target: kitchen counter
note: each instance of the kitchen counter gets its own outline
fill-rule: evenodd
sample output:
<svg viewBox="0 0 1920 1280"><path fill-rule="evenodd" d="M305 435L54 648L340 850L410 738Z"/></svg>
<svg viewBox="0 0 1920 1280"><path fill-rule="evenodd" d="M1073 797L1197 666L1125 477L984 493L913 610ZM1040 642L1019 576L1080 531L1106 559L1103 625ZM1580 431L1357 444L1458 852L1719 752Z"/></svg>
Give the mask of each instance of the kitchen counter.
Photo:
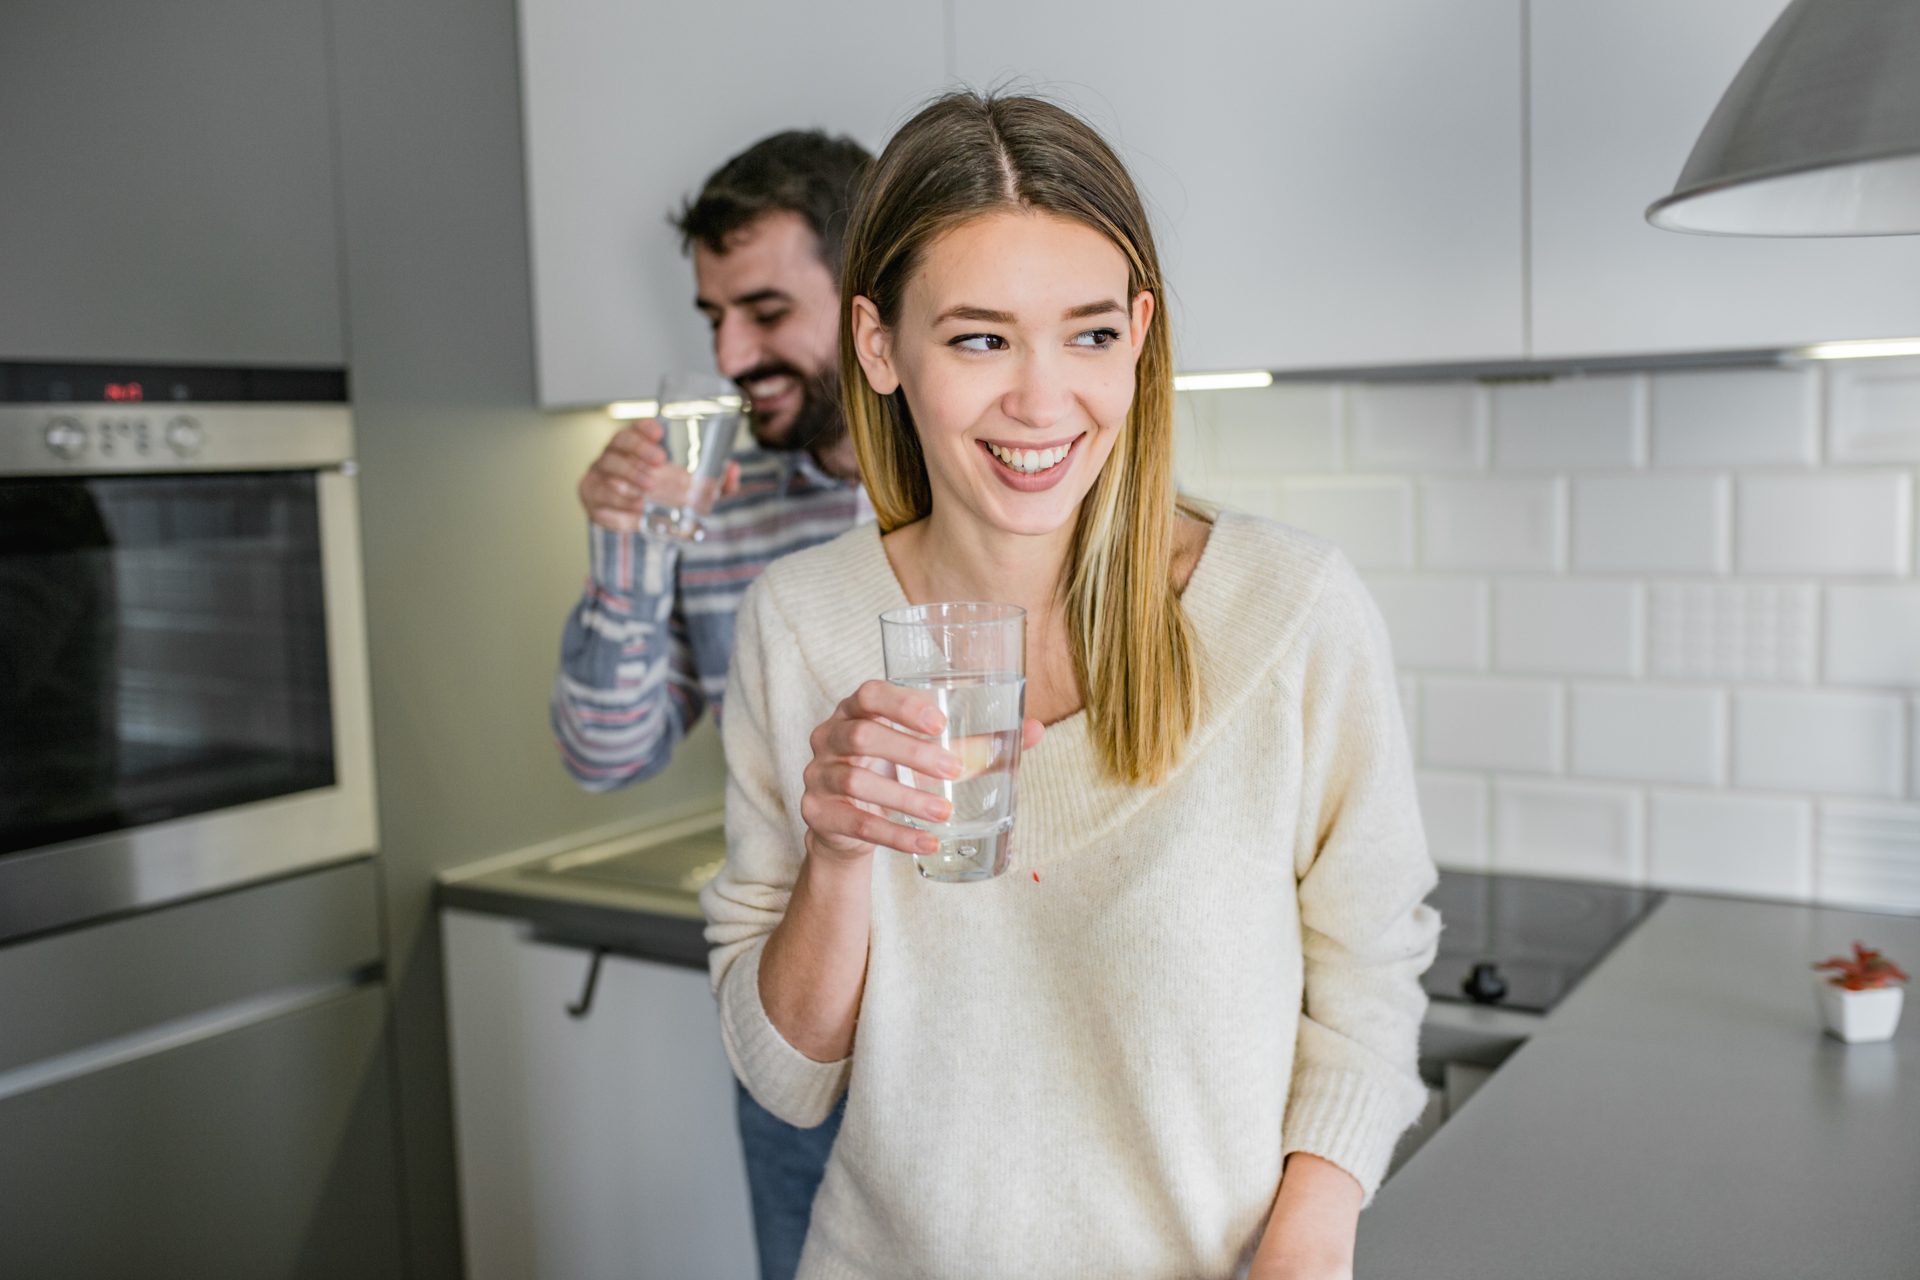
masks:
<svg viewBox="0 0 1920 1280"><path fill-rule="evenodd" d="M1366 1280L1491 1280L1508 1277L1799 1280L1820 1276L1881 1280L1920 1277L1920 1013L1908 1008L1893 1042L1847 1046L1821 1033L1809 965L1862 940L1912 969L1920 960L1920 919L1673 894L1542 1021L1538 1030L1388 1183L1361 1220L1355 1275Z"/></svg>
<svg viewBox="0 0 1920 1280"><path fill-rule="evenodd" d="M1869 1280L1920 1275L1920 1008L1907 1009L1894 1042L1848 1046L1821 1034L1809 964L1864 940L1912 970L1920 963L1920 918L1670 894L1545 1019L1531 1020L1530 1039L1389 1181L1361 1219L1356 1274L1362 1280L1505 1280L1653 1277L1663 1280L1797 1280L1828 1275ZM449 873L440 886L441 905L526 919L537 936L703 969L705 951L696 894L720 852L709 813L657 830L568 849L544 848Z"/></svg>
<svg viewBox="0 0 1920 1280"><path fill-rule="evenodd" d="M702 812L676 822L580 843L545 845L443 873L437 888L438 906L523 919L541 940L588 948L596 948L705 971L707 950L697 895L725 855L720 812Z"/></svg>

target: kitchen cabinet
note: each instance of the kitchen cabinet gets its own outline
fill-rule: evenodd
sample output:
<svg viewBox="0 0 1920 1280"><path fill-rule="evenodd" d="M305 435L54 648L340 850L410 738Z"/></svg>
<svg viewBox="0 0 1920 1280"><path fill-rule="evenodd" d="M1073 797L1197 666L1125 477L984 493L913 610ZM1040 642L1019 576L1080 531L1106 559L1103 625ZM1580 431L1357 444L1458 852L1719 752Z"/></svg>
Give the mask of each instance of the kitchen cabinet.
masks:
<svg viewBox="0 0 1920 1280"><path fill-rule="evenodd" d="M442 914L466 1260L470 1280L621 1277L625 1280L733 1280L756 1272L748 1196L737 1131L733 1077L721 1046L717 1013L704 971L618 956L606 957L586 1016L572 1017L567 1007L580 999L592 956L588 950L539 941L517 920L450 909Z"/></svg>
<svg viewBox="0 0 1920 1280"><path fill-rule="evenodd" d="M398 1280L403 1270L386 991L381 982L375 870L361 861L0 947L0 1245L0 1275L38 1280L201 1280L216 1276L258 1280Z"/></svg>
<svg viewBox="0 0 1920 1280"><path fill-rule="evenodd" d="M540 398L550 408L652 396L660 374L671 367L710 368L707 328L694 310L691 268L666 220L721 162L765 136L784 129L820 127L875 148L913 105L939 88L942 77L942 5L935 0L819 0L803 5L756 0L744 5L712 5L690 0L638 5L619 0L525 0L519 5L524 123Z"/></svg>
<svg viewBox="0 0 1920 1280"><path fill-rule="evenodd" d="M954 8L954 68L973 85L1028 82L1076 106L1115 143L1150 203L1167 277L1182 369L1284 368L1414 363L1510 356L1522 350L1520 3L1515 0L1440 5L1404 0L1359 5L1333 0L1190 8L1177 15L1142 0L1090 19L1085 8L1017 0L979 0Z"/></svg>
<svg viewBox="0 0 1920 1280"><path fill-rule="evenodd" d="M9 0L0 13L0 167L7 193L0 205L0 359L340 366L345 361L325 0L181 0L163 5L130 5L104 0Z"/></svg>
<svg viewBox="0 0 1920 1280"><path fill-rule="evenodd" d="M1920 237L1857 239L1755 239L1694 236L1656 230L1644 222L1645 205L1670 191L1703 125L1747 56L1785 6L1785 0L1616 0L1608 4L1542 0L1530 5L1530 112L1532 356L1551 357L1780 347L1821 340L1920 335Z"/></svg>

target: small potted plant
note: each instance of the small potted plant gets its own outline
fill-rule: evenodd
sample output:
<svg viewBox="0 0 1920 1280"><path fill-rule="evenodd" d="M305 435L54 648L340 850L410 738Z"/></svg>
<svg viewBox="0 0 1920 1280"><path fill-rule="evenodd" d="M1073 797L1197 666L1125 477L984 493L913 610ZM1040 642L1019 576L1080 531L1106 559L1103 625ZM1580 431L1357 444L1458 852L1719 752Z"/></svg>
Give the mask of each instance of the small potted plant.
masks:
<svg viewBox="0 0 1920 1280"><path fill-rule="evenodd" d="M1903 990L1896 984L1908 981L1908 975L1878 951L1854 942L1852 957L1832 957L1811 966L1818 971L1831 971L1816 980L1819 1003L1827 1032L1846 1043L1890 1040L1897 1025L1903 1004Z"/></svg>

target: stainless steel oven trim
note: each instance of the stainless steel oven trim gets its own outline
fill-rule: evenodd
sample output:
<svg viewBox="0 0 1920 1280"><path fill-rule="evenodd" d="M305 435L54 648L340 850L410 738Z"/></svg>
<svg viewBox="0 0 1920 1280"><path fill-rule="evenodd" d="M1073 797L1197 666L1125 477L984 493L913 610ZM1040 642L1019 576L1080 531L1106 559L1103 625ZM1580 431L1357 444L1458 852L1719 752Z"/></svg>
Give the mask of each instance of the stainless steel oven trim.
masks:
<svg viewBox="0 0 1920 1280"><path fill-rule="evenodd" d="M346 466L318 472L317 482L336 770L335 786L0 857L0 942L363 856L375 850L377 835L357 481Z"/></svg>
<svg viewBox="0 0 1920 1280"><path fill-rule="evenodd" d="M204 404L155 402L124 404L0 404L0 476L49 476L252 470L315 469L340 465L353 457L351 411L339 405ZM88 445L78 457L65 458L48 446L47 431L58 422L78 427ZM167 444L167 429L177 421L190 422L202 435L202 443L184 455ZM126 446L126 427L142 423L150 447L145 454ZM104 452L99 443L111 435L114 447Z"/></svg>

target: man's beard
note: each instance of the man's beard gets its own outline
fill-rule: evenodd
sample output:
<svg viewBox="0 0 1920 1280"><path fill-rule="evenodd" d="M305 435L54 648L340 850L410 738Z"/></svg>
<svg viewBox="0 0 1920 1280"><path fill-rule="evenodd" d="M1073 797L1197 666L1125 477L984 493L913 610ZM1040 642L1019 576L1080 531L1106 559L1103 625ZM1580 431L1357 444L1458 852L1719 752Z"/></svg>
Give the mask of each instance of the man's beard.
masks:
<svg viewBox="0 0 1920 1280"><path fill-rule="evenodd" d="M778 451L809 450L817 456L841 441L847 432L840 400L840 377L837 368L830 366L813 376L805 376L789 365L760 367L735 380L744 383L782 374L795 377L801 386L800 402L791 421L777 432L767 433L758 419L749 416L749 427L761 448Z"/></svg>

